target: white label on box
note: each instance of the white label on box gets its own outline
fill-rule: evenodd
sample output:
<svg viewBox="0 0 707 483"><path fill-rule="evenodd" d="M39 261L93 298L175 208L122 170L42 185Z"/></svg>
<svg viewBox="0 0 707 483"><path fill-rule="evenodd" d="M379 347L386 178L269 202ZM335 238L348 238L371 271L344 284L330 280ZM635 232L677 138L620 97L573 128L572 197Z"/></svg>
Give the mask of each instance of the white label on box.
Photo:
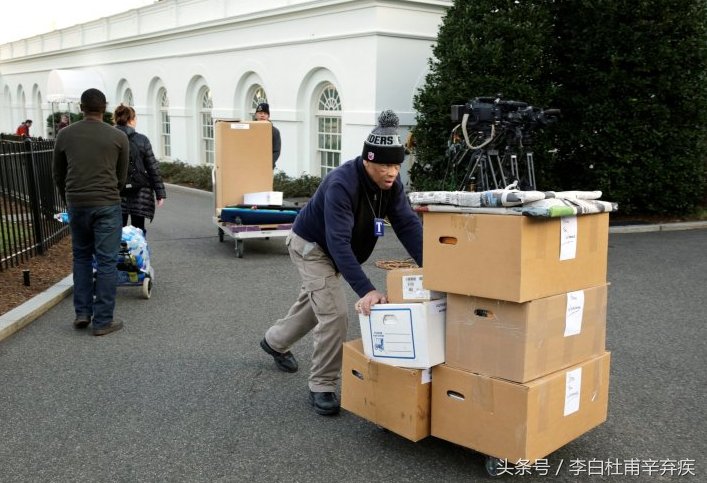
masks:
<svg viewBox="0 0 707 483"><path fill-rule="evenodd" d="M575 216L560 217L561 229L560 252L560 260L568 260L576 258L577 238L577 217Z"/></svg>
<svg viewBox="0 0 707 483"><path fill-rule="evenodd" d="M230 125L230 129L235 129L246 130L250 129L250 125L246 123L231 123Z"/></svg>
<svg viewBox="0 0 707 483"><path fill-rule="evenodd" d="M412 325L412 314L410 309L393 309L395 310L380 311L372 310L370 319L373 354L376 357L393 357L415 359L415 349Z"/></svg>
<svg viewBox="0 0 707 483"><path fill-rule="evenodd" d="M430 383L432 379L431 373L431 369L425 369L421 371L421 383L424 384Z"/></svg>
<svg viewBox="0 0 707 483"><path fill-rule="evenodd" d="M581 388L582 368L580 367L571 371L567 371L566 376L565 402L564 407L564 416L567 416L578 411L580 406L581 394Z"/></svg>
<svg viewBox="0 0 707 483"><path fill-rule="evenodd" d="M567 295L566 314L564 336L566 337L580 334L581 330L584 306L584 290L578 290L580 291L568 292Z"/></svg>
<svg viewBox="0 0 707 483"><path fill-rule="evenodd" d="M421 275L402 276L402 290L403 300L424 299L430 299L430 292L422 287L423 276Z"/></svg>

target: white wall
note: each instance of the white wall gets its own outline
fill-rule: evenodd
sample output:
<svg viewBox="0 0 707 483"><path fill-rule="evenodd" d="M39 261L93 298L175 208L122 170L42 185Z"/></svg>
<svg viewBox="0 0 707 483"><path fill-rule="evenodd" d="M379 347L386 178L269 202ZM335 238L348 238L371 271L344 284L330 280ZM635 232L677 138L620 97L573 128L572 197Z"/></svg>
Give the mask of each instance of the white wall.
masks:
<svg viewBox="0 0 707 483"><path fill-rule="evenodd" d="M414 123L413 97L425 74L441 18L452 2L445 0L257 0L167 0L142 8L84 24L0 46L0 131L13 133L24 112L35 120L33 134L46 136L45 120L51 111L47 81L52 69L86 70L99 76L112 110L126 87L131 89L139 119L138 130L148 135L159 153L159 118L155 98L159 85L167 88L170 104L172 158L196 164L200 162L196 98L199 85L207 85L213 94L213 118L247 118L250 106L249 91L255 82L264 86L271 108L271 120L281 131L283 150L277 166L293 177L302 173L320 174L314 156L316 145L314 115L316 89L326 81L335 85L342 101L342 162L360 154L365 136L371 130L381 109L392 108L401 116L401 135ZM21 105L17 90L24 91L25 102Z"/></svg>

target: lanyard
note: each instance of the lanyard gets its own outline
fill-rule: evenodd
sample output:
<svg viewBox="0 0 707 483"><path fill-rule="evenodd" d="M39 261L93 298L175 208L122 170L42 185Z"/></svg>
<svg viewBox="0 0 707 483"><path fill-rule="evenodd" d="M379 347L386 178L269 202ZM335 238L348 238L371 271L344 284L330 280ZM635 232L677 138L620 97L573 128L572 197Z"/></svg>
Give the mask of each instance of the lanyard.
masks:
<svg viewBox="0 0 707 483"><path fill-rule="evenodd" d="M381 190L379 201L378 212L375 211L372 204L367 192L364 187L364 193L372 213L374 217L373 224L373 228L374 236L380 237L384 236L384 220L380 217L381 215L382 191Z"/></svg>

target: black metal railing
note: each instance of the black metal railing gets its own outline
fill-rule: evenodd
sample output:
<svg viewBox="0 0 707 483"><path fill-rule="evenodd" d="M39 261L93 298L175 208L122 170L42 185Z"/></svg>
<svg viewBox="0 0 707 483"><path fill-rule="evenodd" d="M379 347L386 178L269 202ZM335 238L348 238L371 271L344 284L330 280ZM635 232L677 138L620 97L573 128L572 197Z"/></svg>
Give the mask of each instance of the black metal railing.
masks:
<svg viewBox="0 0 707 483"><path fill-rule="evenodd" d="M52 174L52 160L54 141L34 138L24 139L3 135L0 141L0 271L19 264L38 254L42 254L51 246L69 234L69 226L54 219L56 213L67 210L54 185Z"/></svg>

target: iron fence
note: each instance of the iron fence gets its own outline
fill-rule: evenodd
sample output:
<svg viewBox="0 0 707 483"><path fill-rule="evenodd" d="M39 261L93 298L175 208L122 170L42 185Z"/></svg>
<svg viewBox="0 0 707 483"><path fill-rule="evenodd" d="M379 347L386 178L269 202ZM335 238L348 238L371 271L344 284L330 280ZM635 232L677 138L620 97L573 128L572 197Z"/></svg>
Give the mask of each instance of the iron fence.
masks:
<svg viewBox="0 0 707 483"><path fill-rule="evenodd" d="M69 234L69 226L54 219L56 213L67 210L54 185L52 174L52 160L54 140L45 140L34 138L21 140L4 134L0 140L0 271L19 264L38 254L42 254L51 246Z"/></svg>

